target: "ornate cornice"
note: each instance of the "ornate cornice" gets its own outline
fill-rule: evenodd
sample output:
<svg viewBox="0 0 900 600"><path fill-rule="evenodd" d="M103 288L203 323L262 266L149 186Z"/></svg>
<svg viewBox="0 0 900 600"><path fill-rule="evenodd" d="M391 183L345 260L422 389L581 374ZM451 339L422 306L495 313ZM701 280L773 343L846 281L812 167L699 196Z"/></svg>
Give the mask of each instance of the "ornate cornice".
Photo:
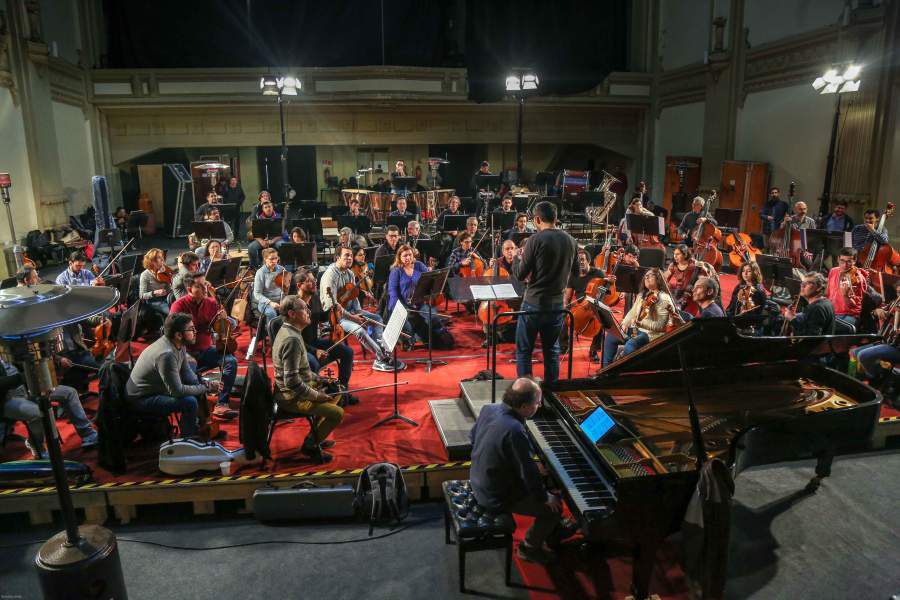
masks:
<svg viewBox="0 0 900 600"><path fill-rule="evenodd" d="M698 63L659 74L656 80L657 108L657 118L661 109L682 104L701 102L705 100L708 71L707 65Z"/></svg>
<svg viewBox="0 0 900 600"><path fill-rule="evenodd" d="M85 70L60 58L50 57L49 63L51 92L51 97L55 101L81 108L86 114L89 107L86 92L87 75Z"/></svg>

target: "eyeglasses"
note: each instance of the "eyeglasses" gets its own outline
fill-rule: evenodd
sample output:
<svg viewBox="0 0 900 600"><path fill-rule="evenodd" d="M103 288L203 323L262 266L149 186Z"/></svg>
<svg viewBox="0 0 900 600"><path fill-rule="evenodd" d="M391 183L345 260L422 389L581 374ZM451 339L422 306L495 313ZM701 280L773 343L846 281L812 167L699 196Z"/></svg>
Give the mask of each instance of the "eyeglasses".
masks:
<svg viewBox="0 0 900 600"><path fill-rule="evenodd" d="M855 261L854 260L853 258L839 258L839 262L842 264L851 264Z"/></svg>
<svg viewBox="0 0 900 600"><path fill-rule="evenodd" d="M183 333L192 332L196 332L196 328L195 327L191 327L183 330Z"/></svg>

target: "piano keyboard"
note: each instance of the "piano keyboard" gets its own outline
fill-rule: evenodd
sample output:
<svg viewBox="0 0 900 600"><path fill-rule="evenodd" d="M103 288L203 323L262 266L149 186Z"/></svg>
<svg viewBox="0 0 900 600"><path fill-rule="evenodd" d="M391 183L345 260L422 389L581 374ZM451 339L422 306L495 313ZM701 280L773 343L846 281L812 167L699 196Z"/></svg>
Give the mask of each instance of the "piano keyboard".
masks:
<svg viewBox="0 0 900 600"><path fill-rule="evenodd" d="M570 508L575 512L588 515L593 511L607 511L612 509L616 501L615 493L602 475L583 454L578 443L557 420L540 417L535 417L526 424L549 470L553 472L561 486L567 490L576 506Z"/></svg>

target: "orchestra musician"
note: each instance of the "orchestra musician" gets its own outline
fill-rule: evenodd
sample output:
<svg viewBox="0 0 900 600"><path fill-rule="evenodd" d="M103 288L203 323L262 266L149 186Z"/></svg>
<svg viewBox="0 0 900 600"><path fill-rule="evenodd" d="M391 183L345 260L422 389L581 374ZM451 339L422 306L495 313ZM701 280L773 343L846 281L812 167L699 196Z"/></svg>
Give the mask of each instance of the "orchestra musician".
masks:
<svg viewBox="0 0 900 600"><path fill-rule="evenodd" d="M415 215L407 210L407 206L408 206L406 198L402 196L398 196L395 202L397 208L388 215L391 216L397 216L411 219L415 219Z"/></svg>
<svg viewBox="0 0 900 600"><path fill-rule="evenodd" d="M780 198L780 191L778 187L772 187L769 191L769 195L760 213L762 224L762 232L766 240L775 230L779 228L789 210L788 204Z"/></svg>
<svg viewBox="0 0 900 600"><path fill-rule="evenodd" d="M639 260L639 251L638 247L632 244L626 244L619 249L616 253L618 260L614 268L618 269L624 267L627 269L636 269L640 267ZM626 315L631 307L636 294L632 293L624 293L625 300L623 310Z"/></svg>
<svg viewBox="0 0 900 600"><path fill-rule="evenodd" d="M195 234L191 233L188 237L188 243L189 249L198 253L202 257L203 249L209 240L205 238L198 241ZM215 222L222 221L220 209L215 206L209 206L202 214L202 220L209 222ZM224 221L225 239L217 238L219 242L227 247L233 245L235 237L230 225Z"/></svg>
<svg viewBox="0 0 900 600"><path fill-rule="evenodd" d="M473 192L473 198L478 198L479 192L487 191L479 188L479 184L478 177L481 175L491 175L490 169L490 165L488 161L481 162L478 170L474 173L470 182L470 188Z"/></svg>
<svg viewBox="0 0 900 600"><path fill-rule="evenodd" d="M279 248L284 241L283 236L275 239L269 239L268 236L264 237L260 237L254 236L253 240L248 247L248 256L251 269L258 269L262 263L262 250L269 248ZM260 204L260 212L256 217L257 220L280 220L281 216L275 210L271 199L264 198Z"/></svg>
<svg viewBox="0 0 900 600"><path fill-rule="evenodd" d="M257 308L260 313L265 315L270 320L277 318L279 304L289 291L289 277L284 266L280 265L278 253L274 248L267 248L262 251L263 266L257 270L254 276L253 295L257 302ZM276 281L281 278L281 285Z"/></svg>
<svg viewBox="0 0 900 600"><path fill-rule="evenodd" d="M626 210L626 213L648 216L654 216L653 213L643 208L640 198L635 197L630 201ZM620 220L619 227L619 234L620 240L623 244L628 243L633 243L631 234L628 225L627 214Z"/></svg>
<svg viewBox="0 0 900 600"><path fill-rule="evenodd" d="M227 204L231 204L235 206L235 215L232 228L236 234L239 230L240 220L243 204L246 199L245 193L239 183L237 177L230 177L227 186L223 192L223 202Z"/></svg>
<svg viewBox="0 0 900 600"><path fill-rule="evenodd" d="M782 310L785 319L789 320L792 335L799 336L807 336L830 335L833 331L835 316L835 309L833 304L826 296L826 285L831 286L821 273L815 272L804 275L801 282L800 296L807 302L801 313L797 313L790 307L786 307Z"/></svg>
<svg viewBox="0 0 900 600"><path fill-rule="evenodd" d="M489 268L492 274L496 264L501 269L505 270L508 275L512 278L512 266L515 258L517 246L512 240L506 240L502 243L500 257L490 259L489 264Z"/></svg>
<svg viewBox="0 0 900 600"><path fill-rule="evenodd" d="M188 251L180 255L178 261L178 271L174 275L172 279L171 293L176 300L187 294L183 281L185 275L199 272L200 268L200 258L196 253Z"/></svg>
<svg viewBox="0 0 900 600"><path fill-rule="evenodd" d="M860 317L863 299L869 286L866 271L855 266L857 251L853 248L848 247L841 250L838 260L839 266L832 268L828 275L827 290L828 298L834 307L834 317L856 327Z"/></svg>
<svg viewBox="0 0 900 600"><path fill-rule="evenodd" d="M794 205L792 215L786 214L782 220L785 224L789 223L795 229L812 229L816 228L816 224L815 220L808 216L808 209L806 203L798 200Z"/></svg>
<svg viewBox="0 0 900 600"><path fill-rule="evenodd" d="M215 192L217 191L211 189L207 193L206 198L206 202L198 207L195 212L194 217L196 221L204 220L204 216L209 208L220 204L221 197Z"/></svg>
<svg viewBox="0 0 900 600"><path fill-rule="evenodd" d="M733 290L729 304L726 310L727 316L732 317L741 316L743 322L752 327L759 327L761 320L761 315L767 299L767 294L762 284L762 274L757 262L746 262L741 265L739 272L739 282Z"/></svg>
<svg viewBox="0 0 900 600"><path fill-rule="evenodd" d="M338 361L338 380L346 389L349 385L353 367L354 351L346 341L334 342L328 337L320 337L319 333L320 325L329 323L329 314L322 306L315 274L302 267L294 276L299 296L306 304L310 312L310 324L301 331L307 351L310 368L314 373L318 373L323 366L333 361ZM349 393L346 397L346 405L353 405L358 403L358 398Z"/></svg>
<svg viewBox="0 0 900 600"><path fill-rule="evenodd" d="M564 294L564 305L568 306L585 295L588 283L595 278L605 279L608 283L615 283L615 275L607 277L603 270L593 267L586 250L579 248L576 253L578 264L578 273L570 275ZM592 362L599 362L598 351L602 347L603 335L602 329L592 340L589 350L589 357ZM563 327L560 334L560 343L563 348L568 348L567 336L568 332L567 328Z"/></svg>
<svg viewBox="0 0 900 600"><path fill-rule="evenodd" d="M393 365L380 343L383 326L383 320L380 315L363 310L357 296L344 305L333 303L331 294L338 298L342 291L357 285L356 276L352 269L353 261L353 249L339 246L335 262L326 269L321 278L320 285L320 298L324 311L330 311L334 307L338 314L341 328L348 332L352 332L362 344L376 355L372 369L379 371L393 372ZM403 363L398 363L398 371L406 367ZM368 291L359 293L371 296Z"/></svg>
<svg viewBox="0 0 900 600"><path fill-rule="evenodd" d="M559 378L559 358L560 354L559 337L563 324L563 289L570 275L578 270L576 258L577 243L568 233L557 228L557 207L546 200L535 204L533 218L537 233L529 237L523 248L517 248L512 274L518 280L527 282L521 306L522 311L560 311L533 315L519 315L516 334L516 364L518 377L530 376L532 372L531 360L536 338L540 333L543 353L545 381L554 382Z"/></svg>
<svg viewBox="0 0 900 600"><path fill-rule="evenodd" d="M360 200L354 197L349 201L348 206L348 215L353 217L357 217L364 216L361 210Z"/></svg>
<svg viewBox="0 0 900 600"><path fill-rule="evenodd" d="M555 545L574 534L577 528L571 521L561 521L562 502L560 496L545 489L542 475L532 456L532 446L524 422L535 415L541 405L542 389L529 378L519 377L505 392L500 403L488 404L483 407L471 431L472 451L471 455L470 484L478 505L493 513L510 512L534 517L534 521L517 548L518 557L527 561L546 564L556 560L556 554L547 546L547 542Z"/></svg>
<svg viewBox="0 0 900 600"><path fill-rule="evenodd" d="M493 212L499 214L514 212L513 205L513 197L511 194L507 194L502 197L499 207L495 208Z"/></svg>
<svg viewBox="0 0 900 600"><path fill-rule="evenodd" d="M356 249L367 245L364 237L360 235L354 234L350 227L344 227L339 230L339 238L337 244L339 246L347 246Z"/></svg>
<svg viewBox="0 0 900 600"><path fill-rule="evenodd" d="M89 270L84 268L88 258L82 250L75 250L68 256L68 265L66 269L59 273L54 282L58 285L64 285L73 287L84 286L101 286L105 284L103 278L98 278Z"/></svg>
<svg viewBox="0 0 900 600"><path fill-rule="evenodd" d="M692 234L696 228L708 220L715 225L716 221L711 217L706 217L700 216L707 201L702 196L697 196L692 200L691 211L685 214L677 229L678 233L682 236L685 244L689 247L693 245Z"/></svg>
<svg viewBox="0 0 900 600"><path fill-rule="evenodd" d="M836 201L832 212L820 219L818 227L829 232L851 232L854 227L852 218L846 214L846 203L842 201ZM832 267L837 266L837 255L827 254L827 247L825 258L829 259Z"/></svg>
<svg viewBox="0 0 900 600"><path fill-rule="evenodd" d="M878 246L888 243L889 239L887 231L877 232L877 226L880 216L880 212L876 209L870 209L865 211L864 216L864 222L855 226L851 231L852 241L852 247L858 252L862 250L867 244L873 242Z"/></svg>
<svg viewBox="0 0 900 600"><path fill-rule="evenodd" d="M408 190L405 184L398 188L396 185L394 180L399 177L408 177L406 170L405 160L396 160L395 169L391 174L391 193L404 197L408 194Z"/></svg>
<svg viewBox="0 0 900 600"><path fill-rule="evenodd" d="M861 375L866 378L871 386L881 388L886 384L894 366L900 363L900 350L897 346L899 330L895 326L900 308L896 299L892 304L882 308L876 309L876 313L882 321L881 333L885 336L882 341L861 346L851 350L850 355L856 357ZM896 280L894 284L897 297L900 298L900 280Z"/></svg>
<svg viewBox="0 0 900 600"><path fill-rule="evenodd" d="M227 255L223 250L222 244L219 240L211 239L202 247L202 256L198 270L205 273L209 268L212 263L227 259Z"/></svg>
<svg viewBox="0 0 900 600"><path fill-rule="evenodd" d="M415 334L423 341L427 341L430 329L434 339L443 336L445 330L441 319L427 310L423 304L413 304L412 299L416 286L422 274L430 270L425 264L415 258L413 249L410 245L404 244L399 249L389 275L387 287L388 298L387 305L388 313L392 312L398 301L410 310L408 319L404 325L404 330L411 335Z"/></svg>
<svg viewBox="0 0 900 600"><path fill-rule="evenodd" d="M477 255L473 248L473 236L466 231L460 234L457 238L457 244L448 257L446 265L450 270L451 277L458 275L462 267L468 267L473 265L473 254L480 259L481 257Z"/></svg>
<svg viewBox="0 0 900 600"><path fill-rule="evenodd" d="M415 249L417 242L421 240L432 240L429 235L421 233L421 225L418 221L412 220L407 223L406 242Z"/></svg>
<svg viewBox="0 0 900 600"><path fill-rule="evenodd" d="M164 319L169 313L168 295L171 294L173 273L166 265L164 252L157 248L152 248L145 253L142 261L144 269L139 278L139 296L144 306L149 310L158 314Z"/></svg>
<svg viewBox="0 0 900 600"><path fill-rule="evenodd" d="M682 313L686 312L692 316L696 316L699 312L696 306L692 301L691 289L699 276L709 274L693 258L690 248L685 244L678 244L673 251L673 262L669 264L664 274L665 278L674 301ZM681 315L686 318L684 314Z"/></svg>
<svg viewBox="0 0 900 600"><path fill-rule="evenodd" d="M395 256L399 247L400 233L399 228L393 224L386 227L385 240L376 250L374 257L376 261L383 256Z"/></svg>
<svg viewBox="0 0 900 600"><path fill-rule="evenodd" d="M712 278L705 276L699 276L691 291L693 301L699 306L700 312L697 318L718 318L725 317L725 313L721 307L716 301L719 293L719 287L717 282Z"/></svg>
<svg viewBox="0 0 900 600"><path fill-rule="evenodd" d="M655 202L650 198L649 189L645 181L638 181L633 197L637 197L641 199L643 207L653 213L654 215L663 217L664 219L668 217L668 210L661 206L655 204Z"/></svg>
<svg viewBox="0 0 900 600"><path fill-rule="evenodd" d="M630 336L624 343L611 335L605 336L602 362L602 366L606 367L615 360L619 347L624 345L624 357L666 333L670 320L678 312L670 296L663 291L663 277L658 269L652 268L645 273L642 281L641 290L635 302L622 321L620 326Z"/></svg>
<svg viewBox="0 0 900 600"><path fill-rule="evenodd" d="M0 358L0 415L7 420L24 422L28 433L25 445L35 460L49 458L44 443L44 430L42 426L42 415L38 403L32 399L25 386L25 378L16 367ZM58 385L50 391L50 401L58 404L65 412L81 439L81 448L86 449L94 447L98 444L98 435L85 413L77 391L73 388L66 385Z"/></svg>
<svg viewBox="0 0 900 600"><path fill-rule="evenodd" d="M222 419L233 419L238 413L229 406L229 396L233 388L237 372L237 360L232 353L219 351L213 341L212 328L213 323L220 319L228 318L217 300L207 294L208 288L204 272L185 275L184 280L187 294L174 302L171 308L172 312L187 314L191 316L195 329L193 342L186 343L187 352L196 360L196 372L221 367L221 389L212 415ZM238 323L231 321L231 327L236 328Z"/></svg>
<svg viewBox="0 0 900 600"><path fill-rule="evenodd" d="M284 321L275 338L272 348L272 359L274 371L274 397L279 409L287 413L310 413L318 417L317 440L308 435L299 450L319 463L326 463L332 460L332 455L322 450L333 446L335 442L326 440L334 429L342 422L344 411L338 404L338 396L331 396L317 389L320 385L319 376L311 370L302 331L311 324L309 306L298 296L290 295L285 297L281 309Z"/></svg>
<svg viewBox="0 0 900 600"><path fill-rule="evenodd" d="M208 380L200 381L191 367L186 348L196 341L196 329L189 314L173 312L165 319L164 335L143 350L136 361L126 384L126 403L139 412L164 416L180 412L179 427L180 437L192 437L198 430L198 403L209 393L220 393L223 385L217 381Z"/></svg>
<svg viewBox="0 0 900 600"><path fill-rule="evenodd" d="M454 195L449 199L447 208L441 211L437 219L438 229L444 230L444 218L447 216L457 216L463 214L460 209L461 203L459 196ZM444 231L445 235L450 236L454 238L460 232L456 231Z"/></svg>

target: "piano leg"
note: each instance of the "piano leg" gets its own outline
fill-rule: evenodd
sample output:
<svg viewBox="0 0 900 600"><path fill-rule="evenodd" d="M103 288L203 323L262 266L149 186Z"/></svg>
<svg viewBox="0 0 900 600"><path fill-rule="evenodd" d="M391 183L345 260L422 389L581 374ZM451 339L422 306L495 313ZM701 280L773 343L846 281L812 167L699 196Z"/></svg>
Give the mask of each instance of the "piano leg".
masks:
<svg viewBox="0 0 900 600"><path fill-rule="evenodd" d="M655 563L659 540L655 539L644 538L637 543L634 549L633 558L632 592L636 600L643 600L649 597L649 585Z"/></svg>
<svg viewBox="0 0 900 600"><path fill-rule="evenodd" d="M809 493L815 493L819 487L823 478L830 476L834 455L833 451L829 449L822 452L816 455L817 461L815 471L815 475L806 486L805 491Z"/></svg>

